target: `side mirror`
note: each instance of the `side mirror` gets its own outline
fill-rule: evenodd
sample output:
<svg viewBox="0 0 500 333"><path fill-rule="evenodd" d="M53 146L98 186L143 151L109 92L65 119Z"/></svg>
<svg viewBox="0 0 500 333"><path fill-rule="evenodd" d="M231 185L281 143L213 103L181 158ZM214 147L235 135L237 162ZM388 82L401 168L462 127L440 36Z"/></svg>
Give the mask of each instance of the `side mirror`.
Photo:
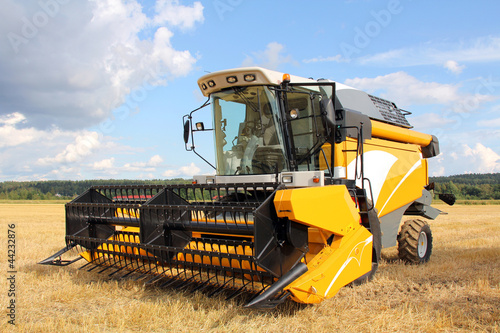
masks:
<svg viewBox="0 0 500 333"><path fill-rule="evenodd" d="M190 129L190 120L186 120L186 122L184 124L184 131L183 135L185 144L187 144L189 139Z"/></svg>

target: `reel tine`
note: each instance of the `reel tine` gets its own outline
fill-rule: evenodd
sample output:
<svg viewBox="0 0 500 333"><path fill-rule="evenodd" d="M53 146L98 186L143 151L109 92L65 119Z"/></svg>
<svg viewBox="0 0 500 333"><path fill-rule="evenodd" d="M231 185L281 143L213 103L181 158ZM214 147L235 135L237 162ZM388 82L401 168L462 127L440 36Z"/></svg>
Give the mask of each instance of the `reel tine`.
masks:
<svg viewBox="0 0 500 333"><path fill-rule="evenodd" d="M248 282L234 292L228 296L227 295L226 300L229 300L241 294L245 289L248 284L250 284L250 282Z"/></svg>
<svg viewBox="0 0 500 333"><path fill-rule="evenodd" d="M235 279L233 276L232 278L228 280L223 284L209 294L208 297L213 297L218 295L223 291L227 284L233 281L235 281Z"/></svg>

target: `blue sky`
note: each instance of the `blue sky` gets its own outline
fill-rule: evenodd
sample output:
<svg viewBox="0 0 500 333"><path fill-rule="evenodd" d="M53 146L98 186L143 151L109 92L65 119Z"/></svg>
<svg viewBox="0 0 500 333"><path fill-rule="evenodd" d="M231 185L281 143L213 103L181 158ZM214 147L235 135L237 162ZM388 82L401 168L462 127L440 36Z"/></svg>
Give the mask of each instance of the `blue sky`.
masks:
<svg viewBox="0 0 500 333"><path fill-rule="evenodd" d="M213 172L211 168L192 153L185 151L182 136L182 116L205 102L196 84L197 79L208 72L237 67L255 65L306 77L331 79L388 99L413 113L408 119L416 130L437 135L441 144L441 155L429 160L431 175L500 172L500 27L498 19L499 2L389 0L379 1L360 0L342 1L187 0L129 1L106 0L94 1L59 0L22 1L4 0L0 24L0 180L85 179L103 178L154 179L185 177ZM211 134L195 138L197 147L210 161L214 161ZM208 113L198 119L209 122Z"/></svg>

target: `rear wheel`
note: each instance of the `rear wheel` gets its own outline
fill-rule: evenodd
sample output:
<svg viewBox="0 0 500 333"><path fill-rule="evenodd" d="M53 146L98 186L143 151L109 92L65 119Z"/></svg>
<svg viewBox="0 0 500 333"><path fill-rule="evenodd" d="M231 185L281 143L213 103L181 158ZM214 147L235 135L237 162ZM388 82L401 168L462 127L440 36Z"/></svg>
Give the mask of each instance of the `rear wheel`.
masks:
<svg viewBox="0 0 500 333"><path fill-rule="evenodd" d="M432 251L432 235L430 227L426 221L418 219L413 220L409 220L404 223L398 236L398 254L400 259L409 263L418 264L427 262L430 258Z"/></svg>

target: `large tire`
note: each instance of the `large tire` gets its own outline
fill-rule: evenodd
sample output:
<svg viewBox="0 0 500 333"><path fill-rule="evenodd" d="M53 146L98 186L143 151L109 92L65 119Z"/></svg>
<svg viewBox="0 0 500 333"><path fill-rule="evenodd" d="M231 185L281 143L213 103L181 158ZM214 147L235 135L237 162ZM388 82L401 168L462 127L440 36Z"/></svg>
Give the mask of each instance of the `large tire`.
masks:
<svg viewBox="0 0 500 333"><path fill-rule="evenodd" d="M377 209L373 208L372 210L368 211L368 216L370 223L370 231L373 235L372 246L373 244L372 253L372 270L353 281L353 285L360 285L367 282L372 280L378 268L378 265L380 261L381 255L382 243L381 238L381 234L380 221L379 221ZM368 204L371 206L371 203Z"/></svg>
<svg viewBox="0 0 500 333"><path fill-rule="evenodd" d="M408 263L417 264L425 263L429 260L432 253L432 235L430 227L426 221L418 219L409 220L404 223L397 238L398 244L398 252L399 258Z"/></svg>

